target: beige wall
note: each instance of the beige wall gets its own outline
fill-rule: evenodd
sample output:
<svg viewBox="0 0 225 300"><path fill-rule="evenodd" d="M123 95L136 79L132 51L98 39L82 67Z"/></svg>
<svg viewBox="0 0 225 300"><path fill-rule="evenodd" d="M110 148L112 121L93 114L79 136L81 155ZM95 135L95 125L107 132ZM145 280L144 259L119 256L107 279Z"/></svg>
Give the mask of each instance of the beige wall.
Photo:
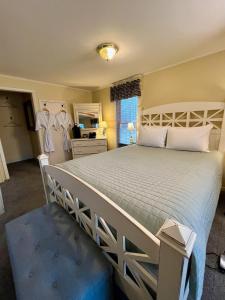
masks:
<svg viewBox="0 0 225 300"><path fill-rule="evenodd" d="M19 90L32 92L33 95L34 107L36 113L39 109L39 100L46 100L65 101L69 106L70 111L72 114L72 103L87 102L92 102L92 95L91 91L80 89L67 87L65 86L52 84L19 78L10 76L0 75L0 89L10 89ZM35 156L37 152L40 153L40 147L35 147ZM62 162L62 157L58 159ZM37 146L36 142L32 143ZM34 135L32 138L35 139ZM41 134L40 137L41 139Z"/></svg>
<svg viewBox="0 0 225 300"><path fill-rule="evenodd" d="M144 76L143 81L143 101L142 106L145 108L152 106L174 102L187 101L225 101L225 50L216 54L211 55L198 59L173 67L157 72Z"/></svg>
<svg viewBox="0 0 225 300"><path fill-rule="evenodd" d="M115 148L117 146L116 139L116 107L115 103L110 101L110 91L108 87L104 89L93 92L93 102L101 102L102 104L102 110L103 120L107 122L108 127L107 130L108 148L111 149Z"/></svg>
<svg viewBox="0 0 225 300"><path fill-rule="evenodd" d="M216 54L211 55L172 67L153 73L144 76L142 83L142 93L141 106L145 109L152 106L175 102L186 101L225 101L225 50ZM109 149L116 147L116 126L115 103L110 103L109 88L106 88L93 92L93 102L101 102L103 106L103 119L109 123L109 129L107 129Z"/></svg>

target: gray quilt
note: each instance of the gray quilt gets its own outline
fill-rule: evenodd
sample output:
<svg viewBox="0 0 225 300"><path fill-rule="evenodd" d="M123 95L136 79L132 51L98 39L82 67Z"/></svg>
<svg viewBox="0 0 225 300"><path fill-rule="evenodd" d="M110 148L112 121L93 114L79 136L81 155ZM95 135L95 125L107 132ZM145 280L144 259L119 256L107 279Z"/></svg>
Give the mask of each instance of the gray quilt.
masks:
<svg viewBox="0 0 225 300"><path fill-rule="evenodd" d="M69 161L59 165L62 168L69 171L89 183L107 196L116 203L148 229L155 234L164 222L166 218L172 217L184 224L192 228L197 234L197 240L194 249L191 272L191 280L190 284L191 296L194 299L200 299L202 292L204 276L206 246L210 230L216 209L221 186L222 172L222 163L223 157L221 153L215 151L207 153L192 152L163 149L133 145L103 153Z"/></svg>

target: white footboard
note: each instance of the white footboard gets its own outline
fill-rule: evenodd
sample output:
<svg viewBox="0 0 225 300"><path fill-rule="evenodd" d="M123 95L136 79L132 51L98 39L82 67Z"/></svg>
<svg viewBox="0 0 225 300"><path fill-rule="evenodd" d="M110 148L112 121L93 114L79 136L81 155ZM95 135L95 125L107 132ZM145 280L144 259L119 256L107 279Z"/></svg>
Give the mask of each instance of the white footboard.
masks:
<svg viewBox="0 0 225 300"><path fill-rule="evenodd" d="M61 205L80 225L87 233L99 246L115 268L117 282L120 287L131 300L145 300L149 299L168 300L187 299L189 288L189 280L188 267L189 259L191 255L196 236L193 231L173 220L167 220L159 231L156 236L151 233L111 200L84 181L68 172L57 167L52 166L48 166L48 160L45 155L41 155L39 159L47 200L49 202L55 201Z"/></svg>

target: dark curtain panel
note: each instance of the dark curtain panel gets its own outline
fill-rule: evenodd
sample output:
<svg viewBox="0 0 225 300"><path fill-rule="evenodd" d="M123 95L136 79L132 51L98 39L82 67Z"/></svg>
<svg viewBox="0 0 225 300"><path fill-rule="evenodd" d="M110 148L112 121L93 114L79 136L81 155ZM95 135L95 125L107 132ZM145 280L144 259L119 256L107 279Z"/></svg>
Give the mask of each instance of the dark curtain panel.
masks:
<svg viewBox="0 0 225 300"><path fill-rule="evenodd" d="M141 96L140 79L135 79L135 80L120 84L117 85L110 88L110 93L111 101L117 101L123 99L127 99L136 96Z"/></svg>

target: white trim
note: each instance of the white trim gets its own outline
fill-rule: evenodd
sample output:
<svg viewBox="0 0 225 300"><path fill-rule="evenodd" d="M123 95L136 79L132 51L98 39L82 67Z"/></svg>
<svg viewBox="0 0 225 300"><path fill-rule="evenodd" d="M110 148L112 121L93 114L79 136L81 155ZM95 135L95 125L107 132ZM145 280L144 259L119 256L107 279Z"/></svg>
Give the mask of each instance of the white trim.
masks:
<svg viewBox="0 0 225 300"><path fill-rule="evenodd" d="M73 103L73 112L74 122L77 124L79 124L79 112L93 112L98 114L99 125L102 121L102 104L98 102L92 102L90 103ZM96 136L98 136L100 133L100 127L98 128L81 128L81 137L83 134L87 134L91 132L96 132Z"/></svg>
<svg viewBox="0 0 225 300"><path fill-rule="evenodd" d="M40 110L43 110L44 107L43 107L45 103L54 104L64 105L65 107L63 108L67 110L68 109L67 105L68 107L68 102L64 101L66 100L59 101L61 100L39 100L39 104Z"/></svg>
<svg viewBox="0 0 225 300"><path fill-rule="evenodd" d="M177 67L184 64L209 56L219 53L224 51L225 49L224 48L215 52L213 51L212 53L211 51L206 53L206 54L194 56L195 57L185 59L173 64L167 65L164 67L159 68L152 71L147 72L143 73L145 75L143 76L148 76L148 75L162 71L176 67Z"/></svg>
<svg viewBox="0 0 225 300"><path fill-rule="evenodd" d="M21 159L19 159L13 160L7 163L7 165L9 165L15 163L24 161L34 159L36 159L35 155L31 156L28 156Z"/></svg>
<svg viewBox="0 0 225 300"><path fill-rule="evenodd" d="M10 87L0 86L0 91L6 91L10 92L11 91L21 93L27 93L31 94L31 100L34 113L36 113L39 109L39 103L38 98L35 91L33 90L25 89ZM41 141L41 136L40 132L37 132L38 138L38 147L41 152L43 152L43 147Z"/></svg>
<svg viewBox="0 0 225 300"><path fill-rule="evenodd" d="M28 93L32 93L35 91L31 90L24 89L9 87L0 87L0 90L7 91L11 92L9 91L15 92ZM0 75L1 77L1 73Z"/></svg>
<svg viewBox="0 0 225 300"><path fill-rule="evenodd" d="M68 88L76 90L76 89L79 90L90 92L92 92L92 90L90 90L78 87L74 87L69 85L65 85L57 83L47 82L49 81L43 81L31 79L26 78L22 77L15 76L11 75L7 75L3 74L0 73L0 76L11 79L21 80L23 81L27 81L35 83L49 85L61 87Z"/></svg>
<svg viewBox="0 0 225 300"><path fill-rule="evenodd" d="M145 77L153 73L159 72L164 70L179 66L180 65L188 63L199 59L204 58L208 56L214 55L221 52L225 51L224 47L223 49L219 50L215 52L208 52L205 54L197 56L195 56L191 58L182 60L176 63L167 65L164 67L158 68L152 71L147 72L143 73Z"/></svg>

